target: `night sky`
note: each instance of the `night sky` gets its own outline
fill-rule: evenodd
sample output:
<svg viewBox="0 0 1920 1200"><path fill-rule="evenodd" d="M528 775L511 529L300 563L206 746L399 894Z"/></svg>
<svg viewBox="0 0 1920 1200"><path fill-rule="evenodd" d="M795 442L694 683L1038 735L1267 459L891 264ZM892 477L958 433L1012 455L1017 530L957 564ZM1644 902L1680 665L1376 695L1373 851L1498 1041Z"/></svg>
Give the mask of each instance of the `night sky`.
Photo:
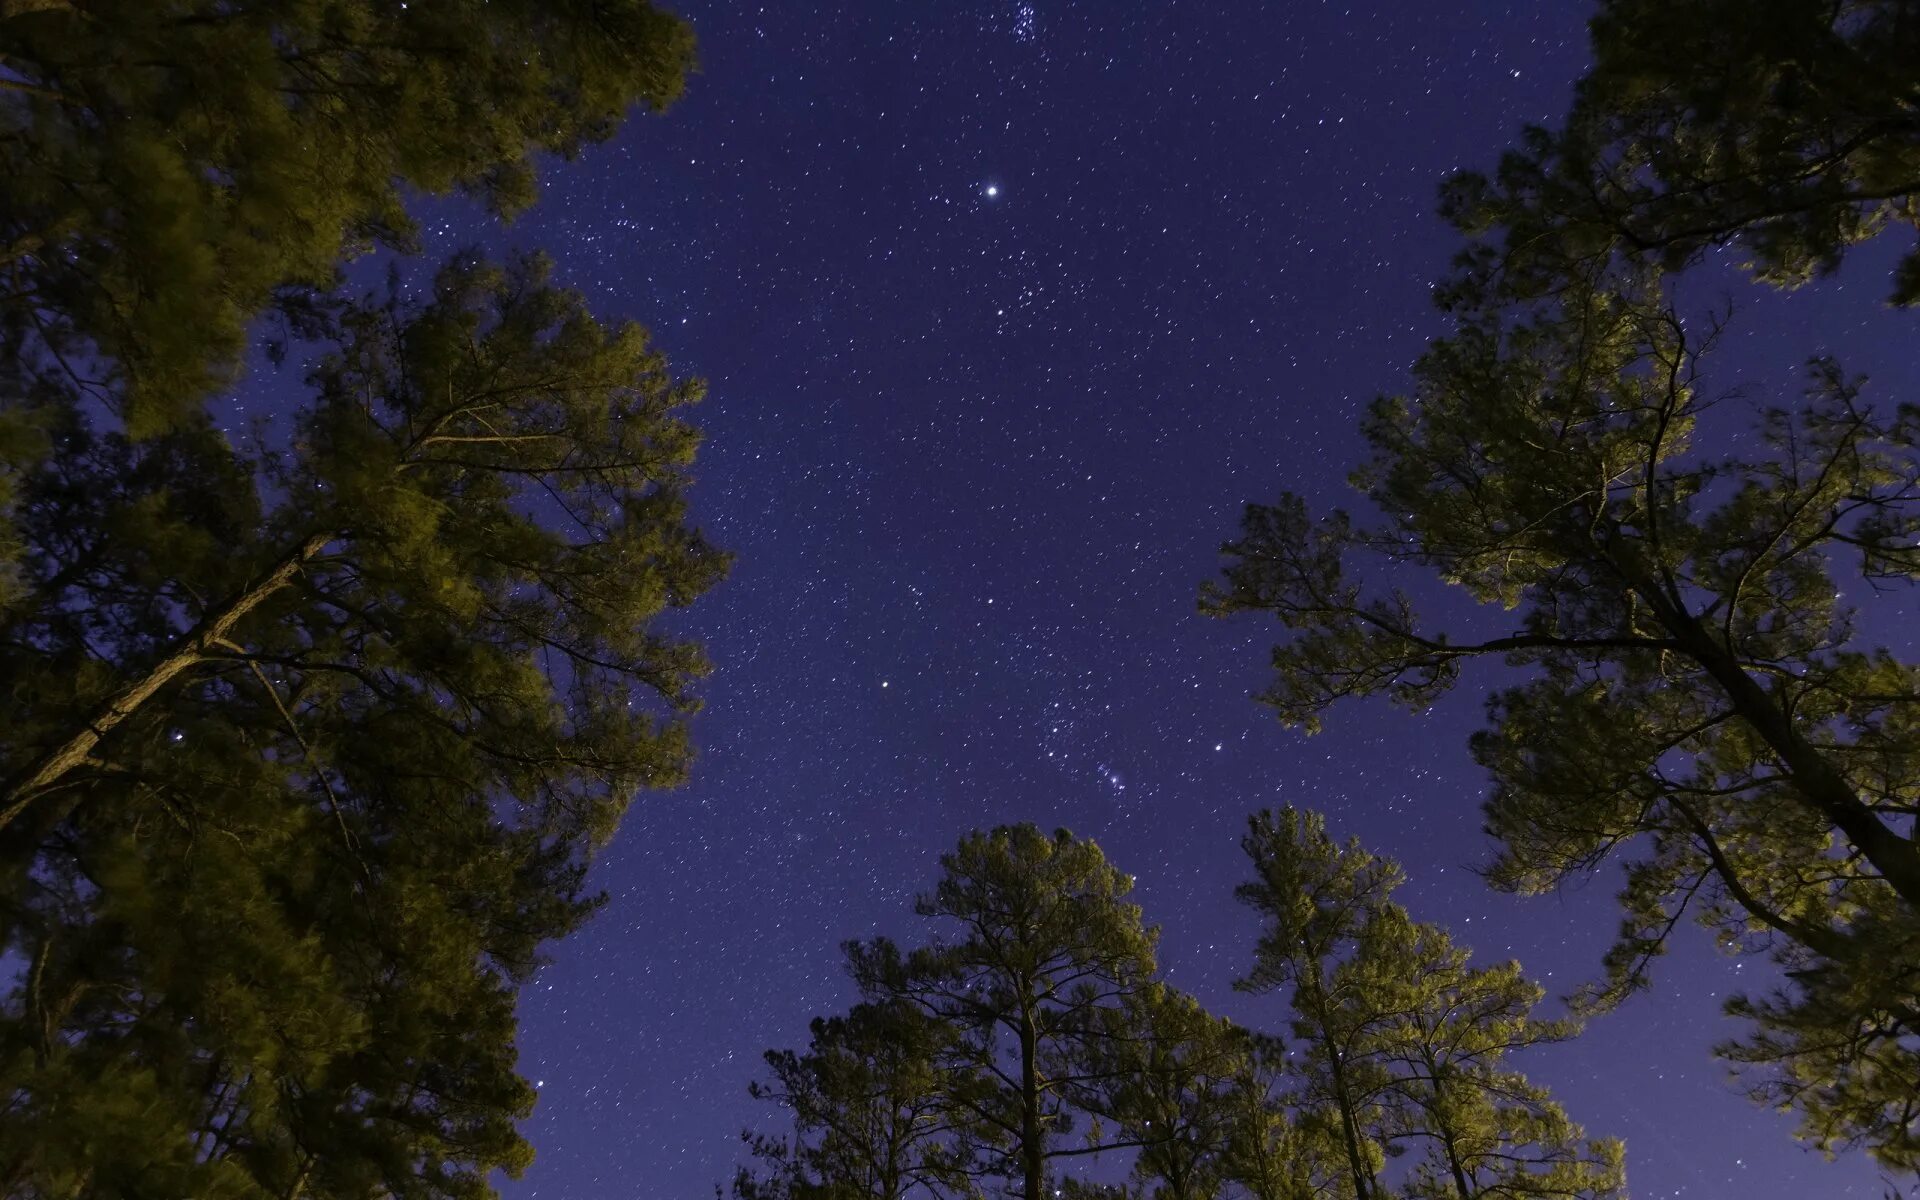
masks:
<svg viewBox="0 0 1920 1200"><path fill-rule="evenodd" d="M1517 956L1556 996L1594 973L1614 925L1608 877L1565 897L1526 900L1492 894L1465 868L1482 858L1481 777L1464 752L1480 703L1469 688L1425 716L1364 704L1337 710L1317 739L1284 730L1253 702L1276 626L1198 618L1193 602L1244 502L1293 488L1324 506L1345 501L1361 406L1396 387L1437 322L1426 297L1456 241L1432 214L1436 185L1453 168L1490 165L1524 123L1557 121L1583 64L1585 5L1513 3L903 3L686 4L704 60L684 102L548 173L544 200L504 236L457 205L432 208L431 251L473 242L545 247L603 315L645 321L680 368L711 381L696 505L705 528L739 556L733 578L690 613L714 660L692 785L642 797L596 871L611 905L544 970L523 1003L522 1070L540 1085L535 1166L507 1195L538 1198L697 1197L733 1174L743 1124L776 1129L781 1114L746 1097L765 1047L804 1044L807 1019L849 1003L837 945L848 937L921 935L909 898L935 880L937 856L969 829L1025 820L1093 837L1137 885L1170 979L1243 1024L1279 1028L1277 1005L1228 990L1251 962L1255 923L1232 902L1245 815L1261 806L1308 805L1408 867L1407 906L1491 959ZM1520 1061L1592 1132L1626 1138L1634 1196L1878 1197L1877 1174L1862 1156L1830 1164L1789 1140L1790 1123L1737 1095L1707 1048L1731 1032L1719 999L1766 968L1724 960L1693 935L1659 972L1659 986L1573 1043ZM1740 310L1725 358L1742 380L1777 388L1798 360L1832 342L1861 370L1910 342L1910 326L1880 309L1886 273L1865 257L1838 285L1783 299L1724 277Z"/></svg>

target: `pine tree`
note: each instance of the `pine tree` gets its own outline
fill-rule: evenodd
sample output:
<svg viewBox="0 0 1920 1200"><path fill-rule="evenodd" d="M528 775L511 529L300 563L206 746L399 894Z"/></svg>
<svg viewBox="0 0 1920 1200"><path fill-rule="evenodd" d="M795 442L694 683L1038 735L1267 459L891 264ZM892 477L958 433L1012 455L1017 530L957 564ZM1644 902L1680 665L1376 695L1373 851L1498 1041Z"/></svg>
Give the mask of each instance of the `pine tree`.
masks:
<svg viewBox="0 0 1920 1200"><path fill-rule="evenodd" d="M1912 201L1920 191L1920 28L1908 0L1604 0L1592 22L1592 68L1580 83L1570 113L1559 129L1529 128L1520 148L1505 155L1492 178L1469 171L1449 182L1443 207L1457 225L1478 237L1450 294L1457 301L1498 302L1556 292L1568 278L1597 278L1624 259L1670 271L1695 264L1713 247L1736 244L1757 278L1789 287L1837 266L1848 247L1897 225L1920 222ZM1908 251L1895 271L1894 302L1920 302L1920 251Z"/></svg>
<svg viewBox="0 0 1920 1200"><path fill-rule="evenodd" d="M573 930L596 906L583 872L637 790L682 777L699 649L658 629L655 617L709 588L725 563L687 523L682 493L698 435L682 418L698 387L674 379L638 327L603 328L533 260L503 270L458 260L421 300L392 293L331 307L317 330L329 340L286 453L235 446L199 417L142 440L94 432L70 409L42 466L24 481L22 598L0 621L0 674L9 677L0 946L26 964L0 1008L0 1057L14 1100L0 1117L0 1191L13 1196L486 1197L493 1171L518 1172L531 1154L515 1128L534 1095L514 1070L515 1000L545 941Z"/></svg>
<svg viewBox="0 0 1920 1200"><path fill-rule="evenodd" d="M1504 1064L1507 1053L1574 1035L1572 1023L1538 1021L1530 1015L1542 994L1513 963L1475 969L1442 929L1413 922L1391 896L1404 877L1395 863L1368 855L1354 840L1337 846L1317 815L1290 809L1253 816L1245 844L1256 874L1238 893L1265 921L1247 989L1286 991L1297 1054L1293 1102L1306 1116L1298 1125L1335 1132L1350 1195L1359 1198L1400 1195L1428 1200L1479 1200L1483 1197L1618 1197L1623 1187L1622 1146L1616 1141L1588 1141L1544 1091ZM1385 1158L1419 1150L1398 1189L1382 1177ZM1294 1184L1311 1196L1311 1175Z"/></svg>
<svg viewBox="0 0 1920 1200"><path fill-rule="evenodd" d="M1254 866L1255 879L1236 888L1237 897L1261 916L1263 924L1253 969L1235 986L1256 994L1284 991L1292 1014L1296 1104L1335 1131L1352 1198L1378 1200L1387 1194L1380 1179L1389 1119L1390 1080L1373 1035L1382 1015L1348 959L1366 922L1403 879L1397 865L1370 856L1354 842L1342 849L1327 837L1320 817L1288 808L1279 813L1262 812L1251 818L1243 845Z"/></svg>
<svg viewBox="0 0 1920 1200"><path fill-rule="evenodd" d="M1775 999L1736 1001L1735 1013L1755 1019L1759 1041L1729 1051L1753 1070L1755 1093L1802 1107L1805 1135L1824 1148L1863 1142L1893 1169L1920 1167L1920 847L1911 820L1920 786L1920 669L1857 636L1843 571L1890 590L1920 579L1920 407L1879 405L1832 361L1816 361L1804 401L1759 408L1752 436L1721 454L1692 446L1715 328L1685 321L1649 280L1619 291L1570 285L1550 305L1468 318L1420 360L1413 396L1379 400L1364 425L1373 455L1355 476L1385 520L1365 528L1342 512L1314 523L1297 497L1250 508L1211 612L1273 612L1294 634L1274 652L1275 682L1263 698L1284 720L1310 727L1339 699L1378 692L1423 707L1455 683L1468 659L1496 656L1530 673L1494 695L1472 751L1494 779L1486 819L1501 848L1489 876L1498 887L1545 891L1623 849L1633 854L1605 983L1581 998L1595 1012L1644 987L1675 926L1690 913L1731 948L1774 951L1791 984ZM1505 632L1466 640L1423 627L1404 593L1368 593L1346 573L1359 553L1433 571L1487 605L1520 610Z"/></svg>
<svg viewBox="0 0 1920 1200"><path fill-rule="evenodd" d="M356 0L98 0L82 3L0 3L0 179L0 392L10 404L78 393L107 401L138 437L171 425L229 376L243 354L248 324L281 286L328 286L340 257L374 246L408 248L414 226L401 201L408 190L469 193L504 215L531 202L534 159L541 153L570 154L609 135L632 106L661 107L678 95L692 57L686 24L640 0L447 0L411 4Z"/></svg>
<svg viewBox="0 0 1920 1200"><path fill-rule="evenodd" d="M1278 1039L1256 1038L1256 1053L1243 1064L1225 1094L1228 1120L1220 1172L1234 1192L1248 1200L1338 1200L1350 1196L1350 1168L1336 1123L1328 1121L1324 1109L1295 1105L1291 1091L1292 1077Z"/></svg>
<svg viewBox="0 0 1920 1200"><path fill-rule="evenodd" d="M1750 429L1713 450L1695 441L1708 396L1703 365L1725 317L1688 318L1669 300L1670 277L1737 243L1757 278L1787 288L1837 267L1850 247L1914 216L1920 188L1920 24L1904 1L1604 0L1593 22L1593 63L1560 130L1532 130L1491 179L1469 172L1449 182L1442 207L1471 240L1439 296L1457 323L1419 362L1412 396L1379 401L1364 426L1373 453L1354 478L1386 520L1368 529L1341 512L1316 524L1296 497L1248 508L1225 586L1204 599L1210 612L1272 611L1297 635L1275 653L1276 684L1264 697L1286 721L1310 727L1339 698L1382 692L1422 707L1455 682L1466 659L1497 655L1532 671L1531 682L1498 692L1473 750L1495 779L1488 824L1501 842L1495 884L1524 892L1550 888L1623 849L1632 855L1606 981L1580 998L1595 1011L1644 986L1672 931L1690 912L1732 952L1770 951L1784 970L1785 987L1728 1004L1753 1032L1722 1047L1759 1099L1799 1109L1802 1136L1825 1150L1862 1144L1891 1170L1920 1170L1920 668L1893 649L1865 641L1854 596L1897 591L1920 578L1920 407L1878 402L1831 357L1810 361L1805 396L1754 404ZM1485 603L1524 610L1505 632L1462 640L1421 627L1404 593L1367 593L1347 576L1347 557L1367 553L1427 569ZM1897 266L1894 302L1920 300L1920 251Z"/></svg>
<svg viewBox="0 0 1920 1200"><path fill-rule="evenodd" d="M914 1005L897 999L858 1004L844 1016L814 1020L808 1051L774 1050L765 1054L771 1081L751 1087L755 1098L774 1102L792 1112L793 1132L791 1139L744 1135L756 1157L771 1168L763 1177L741 1170L733 1190L738 1200L901 1200L921 1188L952 1197L975 1196L965 1144L953 1122L964 1114L951 1097L976 1085L944 1068L954 1033Z"/></svg>
<svg viewBox="0 0 1920 1200"><path fill-rule="evenodd" d="M1142 925L1139 908L1124 901L1132 881L1109 865L1097 846L1060 830L1050 837L1029 824L971 834L942 859L943 879L916 903L917 912L959 932L906 954L885 940L849 947L862 986L909 1002L957 1033L948 1068L991 1084L982 1094L955 1093L988 1168L1015 1181L1022 1200L1041 1200L1048 1161L1112 1149L1118 1141L1071 1145L1078 1094L1098 1086L1104 1070L1093 1050L1120 1009L1150 981L1155 933Z"/></svg>
<svg viewBox="0 0 1920 1200"><path fill-rule="evenodd" d="M1702 555L1777 540L1766 554L1731 553L1736 570L1718 575L1702 616L1725 604L1742 625L1801 630L1800 639L1726 635L1731 665L1759 679L1757 688L1721 668L1741 719L1753 724L1761 691L1775 711L1753 726L1760 744L1695 772L1694 788L1716 776L1746 780L1746 808L1779 799L1770 819L1747 813L1730 829L1722 791L1703 790L1632 880L1626 934L1612 964L1615 978L1636 979L1686 895L1701 891L1726 946L1772 943L1790 983L1765 997L1736 996L1727 1007L1755 1028L1719 1051L1745 1070L1755 1099L1800 1110L1802 1137L1827 1150L1864 1143L1892 1170L1920 1170L1920 970L1920 875L1915 875L1913 772L1895 764L1912 760L1916 668L1883 650L1851 644L1852 613L1825 601L1842 593L1835 566L1854 555L1874 589L1915 578L1915 413L1875 413L1835 362L1815 359L1806 411L1768 410L1759 424L1772 461L1726 463L1701 478L1745 476L1743 503L1721 510ZM1787 288L1836 269L1852 246L1916 218L1920 149L1914 99L1920 80L1920 23L1900 0L1849 3L1608 0L1593 22L1594 63L1561 130L1534 130L1491 179L1470 172L1449 183L1445 209L1474 239L1447 294L1457 305L1508 306L1650 265L1670 272L1695 265L1715 246L1739 245L1755 278ZM1920 303L1920 251L1908 251L1894 269L1893 303ZM1810 706L1767 677L1781 661L1820 680ZM1823 888L1799 882L1800 863L1817 859L1841 864ZM1774 582L1756 603L1727 603L1749 576ZM1763 785L1741 756L1774 763L1773 785ZM1847 730L1837 744L1786 728Z"/></svg>
<svg viewBox="0 0 1920 1200"><path fill-rule="evenodd" d="M1138 991L1124 1006L1107 1014L1106 1028L1089 1046L1087 1074L1093 1077L1089 1086L1078 1089L1081 1105L1098 1119L1113 1122L1122 1140L1136 1146L1133 1176L1150 1200L1213 1200L1226 1184L1225 1155L1236 1113L1232 1087L1248 1071L1255 1048L1250 1034L1206 1012L1194 998L1158 982Z"/></svg>
<svg viewBox="0 0 1920 1200"><path fill-rule="evenodd" d="M1545 994L1512 962L1476 968L1442 928L1413 922L1398 904L1385 903L1369 915L1354 952L1354 963L1378 1007L1388 1015L1374 1032L1380 1055L1393 1077L1398 1120L1393 1137L1423 1150L1400 1194L1412 1200L1519 1200L1526 1197L1616 1197L1624 1194L1623 1146L1617 1139L1588 1141L1547 1093L1505 1064L1509 1053L1574 1037L1579 1028L1571 1021L1544 1021L1530 1015Z"/></svg>

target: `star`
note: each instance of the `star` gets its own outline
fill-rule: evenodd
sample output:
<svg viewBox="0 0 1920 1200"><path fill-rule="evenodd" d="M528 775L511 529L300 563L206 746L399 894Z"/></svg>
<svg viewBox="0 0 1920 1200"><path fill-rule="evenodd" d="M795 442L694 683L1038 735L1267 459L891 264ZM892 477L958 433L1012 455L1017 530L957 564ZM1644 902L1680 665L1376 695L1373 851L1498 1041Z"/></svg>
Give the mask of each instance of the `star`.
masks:
<svg viewBox="0 0 1920 1200"><path fill-rule="evenodd" d="M997 197L999 193L999 189L997 184L987 184L984 189L984 193L989 199Z"/></svg>

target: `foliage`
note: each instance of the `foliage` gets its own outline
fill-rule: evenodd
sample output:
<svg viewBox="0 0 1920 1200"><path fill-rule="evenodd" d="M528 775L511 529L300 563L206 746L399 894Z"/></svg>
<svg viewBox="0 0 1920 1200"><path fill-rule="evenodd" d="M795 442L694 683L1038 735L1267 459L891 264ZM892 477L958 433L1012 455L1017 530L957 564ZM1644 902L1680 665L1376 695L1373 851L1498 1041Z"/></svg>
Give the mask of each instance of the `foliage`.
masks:
<svg viewBox="0 0 1920 1200"><path fill-rule="evenodd" d="M1229 1194L1252 1200L1329 1200L1349 1196L1349 1167L1339 1133L1325 1111L1293 1105L1291 1098L1292 1066L1278 1038L1256 1037L1256 1054L1244 1064L1226 1091L1229 1113L1226 1142L1221 1149L1219 1172L1229 1185Z"/></svg>
<svg viewBox="0 0 1920 1200"><path fill-rule="evenodd" d="M1619 1141L1588 1141L1543 1090L1506 1065L1508 1053L1573 1036L1572 1023L1541 1021L1530 1015L1543 993L1511 963L1476 968L1440 927L1416 923L1389 896L1404 878L1396 864L1331 840L1318 816L1290 809L1253 816L1245 843L1256 874L1237 894L1264 919L1253 968L1241 985L1254 992L1285 992L1297 1051L1288 1103L1297 1110L1295 1128L1334 1131L1347 1185L1338 1195L1473 1200L1482 1197L1618 1197L1625 1185ZM1398 1188L1382 1178L1385 1158L1417 1153ZM1312 1196L1310 1176L1294 1179L1295 1195ZM1315 1154L1303 1145L1297 1152L1310 1163Z"/></svg>
<svg viewBox="0 0 1920 1200"><path fill-rule="evenodd" d="M1151 977L1153 937L1124 898L1128 884L1090 843L1020 825L970 835L944 860L945 878L917 907L959 934L906 953L884 939L847 946L863 1000L845 1017L815 1020L809 1051L768 1053L773 1082L752 1089L791 1111L791 1137L745 1136L768 1173L737 1178L736 1200L977 1199L989 1181L1005 1180L1005 1194L1108 1200L1350 1200L1399 1197L1615 1199L1621 1190L1620 1143L1587 1140L1548 1096L1507 1064L1508 1053L1571 1036L1573 1026L1531 1016L1541 994L1512 963L1475 968L1438 927L1415 924L1389 899L1400 869L1326 837L1318 818L1289 810L1255 817L1247 844L1257 875L1239 894L1266 919L1248 990L1286 993L1295 1049L1212 1016L1194 999ZM1096 1179L1057 1168L1060 1162L1107 1153L1131 1170L1126 1183L1101 1159ZM1385 1164L1412 1151L1412 1165L1391 1179Z"/></svg>
<svg viewBox="0 0 1920 1200"><path fill-rule="evenodd" d="M1263 923L1252 969L1236 986L1253 993L1284 991L1292 1012L1291 1030L1298 1052L1294 1067L1294 1103L1314 1114L1318 1124L1335 1132L1350 1195L1359 1200L1385 1196L1380 1176L1387 1145L1391 1077L1378 1044L1376 1024L1384 1017L1368 976L1348 960L1374 912L1403 879L1398 867L1351 845L1343 850L1326 837L1319 817L1290 810L1253 816L1244 846L1254 865L1255 880L1236 889L1237 898L1260 914Z"/></svg>
<svg viewBox="0 0 1920 1200"><path fill-rule="evenodd" d="M0 674L12 681L0 761L5 780L0 948L24 964L0 1010L0 1055L12 1092L0 1124L0 1189L13 1196L487 1196L493 1170L518 1171L531 1153L514 1128L534 1094L514 1070L515 998L545 941L574 929L596 906L582 875L639 787L671 785L685 772L689 686L704 668L698 648L661 631L656 618L711 587L725 563L687 523L681 494L698 437L681 415L699 389L674 378L637 326L602 327L533 260L502 269L458 260L416 301L403 290L329 307L319 331L330 341L286 453L236 447L200 417L143 440L94 431L80 405L50 405L51 453L23 482L21 599L0 620Z"/></svg>
<svg viewBox="0 0 1920 1200"><path fill-rule="evenodd" d="M1593 62L1562 129L1528 129L1520 148L1506 154L1492 178L1465 172L1447 185L1444 210L1461 227L1484 238L1468 252L1455 299L1525 296L1557 290L1567 280L1604 274L1609 260L1630 259L1669 271L1695 262L1713 248L1736 243L1756 277L1788 287L1836 267L1848 247L1896 225L1920 226L1920 26L1908 0L1604 0L1592 24ZM1920 303L1919 248L1901 258L1894 285L1895 303Z"/></svg>
<svg viewBox="0 0 1920 1200"><path fill-rule="evenodd" d="M1012 1194L1038 1200L1047 1185L1091 1195L1080 1180L1048 1180L1049 1162L1144 1143L1129 1093L1144 1012L1179 1010L1195 1022L1213 1020L1152 982L1154 933L1142 926L1139 909L1124 899L1132 884L1090 842L1020 824L971 834L942 859L943 878L914 905L940 932L910 951L884 939L847 943L849 969L864 999L847 1017L815 1021L813 1046L804 1056L777 1050L766 1056L775 1081L754 1091L792 1110L794 1134L785 1140L746 1135L749 1144L772 1171L761 1178L743 1172L734 1189L741 1198L977 1196L984 1180L1003 1179ZM1099 1124L1103 1116L1121 1126L1112 1137Z"/></svg>
<svg viewBox="0 0 1920 1200"><path fill-rule="evenodd" d="M1578 1027L1570 1021L1546 1021L1531 1016L1544 991L1523 976L1517 961L1476 968L1440 927L1412 922L1400 906L1388 904L1369 916L1356 956L1386 1018L1377 1032L1400 1112L1395 1136L1424 1147L1402 1195L1447 1200L1469 1197L1599 1197L1624 1195L1623 1145L1616 1139L1587 1140L1548 1093L1505 1064L1510 1052L1574 1037Z"/></svg>
<svg viewBox="0 0 1920 1200"><path fill-rule="evenodd" d="M755 1156L771 1168L762 1178L741 1170L733 1194L742 1200L900 1200L918 1187L964 1197L975 1194L965 1147L953 1122L957 1111L948 1097L968 1085L944 1068L954 1033L908 1002L883 999L856 1005L846 1016L815 1019L807 1053L773 1049L765 1055L771 1081L751 1086L753 1097L777 1103L792 1112L792 1140L744 1135Z"/></svg>
<svg viewBox="0 0 1920 1200"><path fill-rule="evenodd" d="M1709 402L1701 398L1702 359L1712 344L1653 294L1572 290L1524 320L1474 319L1432 347L1417 368L1414 396L1377 402L1364 427L1374 453L1355 478L1387 520L1365 529L1340 512L1315 525L1297 498L1248 509L1243 539L1229 545L1228 581L1205 600L1212 612L1272 611L1295 635L1274 651L1275 683L1263 697L1286 720L1311 726L1334 700L1379 692L1422 707L1454 683L1465 659L1493 655L1530 672L1526 682L1495 692L1473 751L1495 780L1486 820L1502 846L1491 879L1517 891L1545 890L1633 844L1621 935L1589 1004L1608 1005L1646 984L1648 966L1689 911L1733 948L1771 944L1798 983L1772 1002L1740 1001L1735 1011L1759 1019L1764 1036L1735 1059L1781 1066L1760 1091L1800 1102L1819 1145L1865 1140L1890 1167L1914 1164L1920 1029L1912 1020L1920 973L1920 849L1912 827L1920 796L1920 673L1884 649L1860 645L1838 572L1848 561L1877 589L1911 585L1920 520L1920 409L1869 404L1860 381L1817 361L1802 404L1760 409L1752 435L1723 455L1689 451ZM1368 595L1346 577L1345 559L1358 552L1432 570L1483 602L1519 610L1509 633L1469 641L1423 630L1404 594Z"/></svg>
<svg viewBox="0 0 1920 1200"><path fill-rule="evenodd" d="M1422 708L1453 685L1468 658L1500 657L1525 679L1494 693L1473 752L1494 778L1486 822L1499 843L1494 884L1532 893L1625 857L1622 932L1584 1004L1600 1009L1644 986L1673 929L1691 915L1733 952L1770 951L1784 971L1778 991L1730 1003L1751 1033L1722 1047L1758 1098L1799 1110L1802 1136L1825 1150L1864 1144L1891 1170L1920 1171L1920 668L1867 637L1858 597L1902 594L1920 575L1920 407L1877 401L1831 357L1810 362L1804 397L1750 403L1745 421L1707 390L1705 365L1725 318L1687 319L1669 301L1669 274L1737 241L1761 280L1788 286L1835 267L1850 246L1916 214L1920 137L1914 102L1920 26L1897 0L1851 3L1606 0L1593 24L1595 63L1560 131L1533 130L1492 179L1463 174L1444 191L1446 213L1474 238L1441 296L1456 323L1416 364L1411 395L1377 401L1362 427L1372 452L1353 480L1383 518L1370 525L1338 511L1314 522L1298 497L1250 507L1208 612L1273 612L1289 630L1263 701L1310 731L1336 700L1379 693ZM1406 593L1369 591L1347 575L1359 555L1421 570L1515 615L1492 634L1458 639L1422 626ZM1898 267L1895 301L1920 298L1920 253Z"/></svg>
<svg viewBox="0 0 1920 1200"><path fill-rule="evenodd" d="M1226 1185L1226 1149L1240 1112L1234 1086L1250 1072L1257 1045L1250 1034L1206 1012L1194 998L1157 982L1137 992L1124 1007L1107 1013L1107 1030L1089 1045L1091 1086L1081 1090L1083 1107L1117 1126L1121 1141L1137 1146L1133 1174L1147 1200L1214 1200Z"/></svg>
<svg viewBox="0 0 1920 1200"><path fill-rule="evenodd" d="M1868 404L1860 381L1819 360L1800 405L1760 409L1753 436L1723 456L1689 452L1701 416L1701 362L1712 344L1652 296L1570 293L1524 322L1469 322L1421 358L1416 396L1378 401L1364 427L1374 455L1355 478L1388 519L1369 529L1338 513L1315 525L1295 497L1250 511L1211 611L1274 611L1295 635L1274 653L1278 678L1263 698L1287 720L1310 726L1337 699L1380 691L1421 708L1454 682L1464 659L1499 656L1531 675L1488 700L1489 727L1472 745L1494 780L1487 825L1502 844L1491 878L1508 889L1539 891L1595 866L1628 842L1643 845L1621 897L1626 919L1593 1004L1611 1004L1647 982L1647 967L1689 911L1734 948L1770 941L1798 983L1770 1002L1741 1001L1735 1009L1771 1030L1735 1058L1781 1064L1777 1082L1756 1086L1804 1104L1808 1136L1824 1146L1865 1139L1889 1165L1915 1164L1914 1079L1920 1079L1920 1025L1912 1024L1920 958L1920 853L1911 819L1920 807L1920 671L1880 648L1860 645L1836 570L1850 559L1876 589L1909 586L1920 519L1920 409ZM1519 610L1510 633L1464 641L1422 629L1405 594L1366 596L1343 572L1355 551L1433 570L1480 601Z"/></svg>
<svg viewBox="0 0 1920 1200"><path fill-rule="evenodd" d="M376 245L406 248L414 228L402 202L409 191L470 193L501 214L531 202L536 155L571 152L608 136L631 106L661 107L677 96L692 57L686 25L640 0L460 0L409 4L367 0L10 0L0 17L0 307L0 393L13 398L79 390L108 401L138 437L166 428L230 375L244 353L247 325L282 285L328 286L340 257Z"/></svg>
<svg viewBox="0 0 1920 1200"><path fill-rule="evenodd" d="M964 1111L973 1151L985 1157L984 1170L1015 1180L1025 1200L1040 1200L1048 1161L1112 1148L1097 1138L1082 1146L1069 1143L1080 1096L1103 1079L1094 1049L1110 1034L1115 1013L1149 982L1156 934L1142 926L1139 908L1125 901L1132 881L1108 864L1097 846L1060 830L1049 836L1029 824L972 834L942 859L943 877L933 891L916 901L916 912L960 932L904 954L885 940L848 947L862 985L909 1002L956 1032L949 1069L989 1084L983 1091L961 1090L951 1096Z"/></svg>

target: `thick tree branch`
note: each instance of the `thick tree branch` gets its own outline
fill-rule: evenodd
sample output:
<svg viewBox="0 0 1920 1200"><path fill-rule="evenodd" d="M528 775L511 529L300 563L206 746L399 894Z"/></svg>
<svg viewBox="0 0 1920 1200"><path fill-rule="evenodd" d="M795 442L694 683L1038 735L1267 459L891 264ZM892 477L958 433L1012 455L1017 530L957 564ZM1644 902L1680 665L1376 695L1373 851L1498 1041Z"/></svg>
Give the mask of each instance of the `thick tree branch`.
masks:
<svg viewBox="0 0 1920 1200"><path fill-rule="evenodd" d="M39 794L86 760L96 746L166 685L193 667L208 660L244 618L293 580L308 562L340 535L330 531L311 535L260 577L208 614L185 635L174 650L135 679L100 703L84 720L81 727L17 772L0 795L0 829L7 827Z"/></svg>

